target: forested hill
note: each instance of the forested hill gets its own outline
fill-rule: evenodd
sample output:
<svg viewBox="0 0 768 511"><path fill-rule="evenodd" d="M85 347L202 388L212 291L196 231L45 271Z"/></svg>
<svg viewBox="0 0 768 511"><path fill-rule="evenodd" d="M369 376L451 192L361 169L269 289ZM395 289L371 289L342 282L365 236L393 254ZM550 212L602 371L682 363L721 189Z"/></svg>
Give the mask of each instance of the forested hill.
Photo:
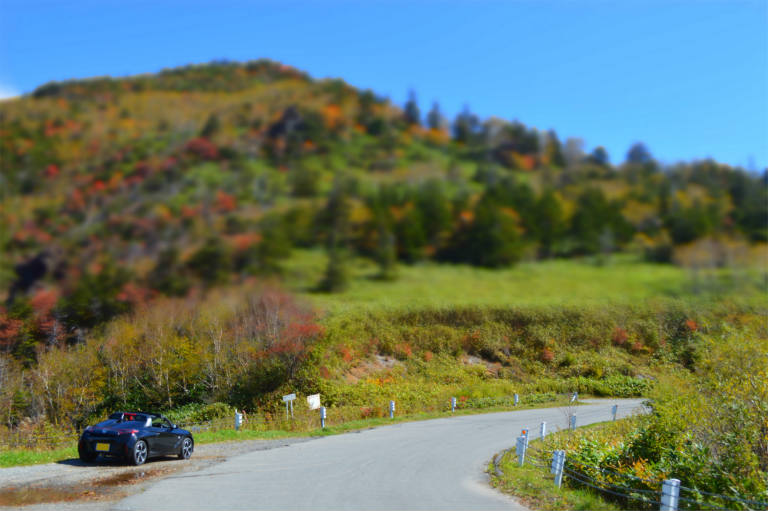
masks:
<svg viewBox="0 0 768 511"><path fill-rule="evenodd" d="M316 80L288 66L262 60L248 63L213 63L118 79L102 78L48 84L21 98L0 103L3 199L0 208L0 295L6 303L0 314L0 349L31 357L34 344L74 336L158 294L179 295L256 275L280 273L280 264L294 247L324 246L331 256L326 279L317 285L331 291L343 285L345 260L351 253L373 258L381 265L381 278L392 278L394 264L433 260L501 268L523 259L580 256L632 250L658 263L725 264L751 244L766 241L767 174L758 175L707 160L662 167L639 142L612 160L601 146L587 153L577 139L561 142L554 131L542 131L498 118L480 119L467 109L449 121L435 104L429 112L420 112L414 95L402 108L370 91L360 91L339 80Z"/></svg>

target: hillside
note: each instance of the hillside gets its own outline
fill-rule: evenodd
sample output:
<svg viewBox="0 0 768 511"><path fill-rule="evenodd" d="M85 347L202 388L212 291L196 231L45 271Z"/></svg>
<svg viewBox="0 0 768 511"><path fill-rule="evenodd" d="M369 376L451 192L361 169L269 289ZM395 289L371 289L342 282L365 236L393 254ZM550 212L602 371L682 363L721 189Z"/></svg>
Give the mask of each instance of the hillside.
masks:
<svg viewBox="0 0 768 511"><path fill-rule="evenodd" d="M37 342L81 338L83 332L158 295L180 296L197 286L210 287L240 281L248 276L278 273L293 247L326 247L332 257L327 278L318 283L331 290L345 286L343 267L348 256L365 256L379 263L381 279L394 278L396 264L429 260L503 268L519 261L631 252L653 262L709 267L748 264L757 243L766 241L765 206L768 196L766 179L709 160L662 167L641 143L631 147L625 162L612 166L601 147L586 155L575 143L561 144L556 134L493 118L481 120L467 110L449 124L436 106L423 117L412 100L401 109L369 91L359 91L339 80L315 80L295 69L266 60L241 64L222 62L118 79L104 78L47 84L27 96L0 104L2 127L2 177L0 293L6 296L6 320L0 344L12 352L19 342L9 321L27 321L29 306L62 328L30 332Z"/></svg>

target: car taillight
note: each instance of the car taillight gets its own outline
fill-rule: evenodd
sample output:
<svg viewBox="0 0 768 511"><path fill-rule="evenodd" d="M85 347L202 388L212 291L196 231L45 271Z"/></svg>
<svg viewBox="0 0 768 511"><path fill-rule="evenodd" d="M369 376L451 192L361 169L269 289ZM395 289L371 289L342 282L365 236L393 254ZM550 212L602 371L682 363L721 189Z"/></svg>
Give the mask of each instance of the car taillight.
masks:
<svg viewBox="0 0 768 511"><path fill-rule="evenodd" d="M118 434L133 434L138 433L138 430L136 429L120 429L122 430L118 430Z"/></svg>

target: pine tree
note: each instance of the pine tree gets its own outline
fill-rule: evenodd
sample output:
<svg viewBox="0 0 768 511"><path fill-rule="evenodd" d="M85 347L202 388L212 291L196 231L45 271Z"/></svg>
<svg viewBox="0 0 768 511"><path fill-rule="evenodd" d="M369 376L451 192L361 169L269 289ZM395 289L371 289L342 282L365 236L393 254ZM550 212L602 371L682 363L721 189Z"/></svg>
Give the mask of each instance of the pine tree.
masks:
<svg viewBox="0 0 768 511"><path fill-rule="evenodd" d="M417 98L415 93L412 89L409 93L409 98L406 103L404 109L404 119L408 125L421 125L421 117L420 110L418 106Z"/></svg>

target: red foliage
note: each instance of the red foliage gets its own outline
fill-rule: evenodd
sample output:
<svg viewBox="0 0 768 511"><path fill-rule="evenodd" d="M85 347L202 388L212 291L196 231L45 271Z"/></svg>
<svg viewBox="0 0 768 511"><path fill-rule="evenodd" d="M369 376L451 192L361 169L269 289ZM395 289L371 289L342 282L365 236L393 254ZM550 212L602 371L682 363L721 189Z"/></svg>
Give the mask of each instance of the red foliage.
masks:
<svg viewBox="0 0 768 511"><path fill-rule="evenodd" d="M51 178L56 177L60 172L60 170L58 166L54 164L49 164L46 168L46 172L45 170L46 177Z"/></svg>
<svg viewBox="0 0 768 511"><path fill-rule="evenodd" d="M214 160L218 158L219 154L217 146L207 139L200 137L192 139L186 144L185 148L186 152L203 159L210 160Z"/></svg>
<svg viewBox="0 0 768 511"><path fill-rule="evenodd" d="M348 347L346 346L342 346L339 350L343 360L346 362L351 362L354 358L352 350Z"/></svg>
<svg viewBox="0 0 768 511"><path fill-rule="evenodd" d="M131 282L127 282L122 288L115 298L120 301L134 305L145 303L151 299L152 295L152 290L138 286Z"/></svg>
<svg viewBox="0 0 768 511"><path fill-rule="evenodd" d="M276 357L283 363L288 373L289 378L292 378L299 365L307 355L310 347L316 339L323 335L323 328L315 322L315 317L311 310L296 301L293 296L279 289L267 289L256 301L251 304L251 314L247 317L247 321L243 326L246 330L246 335L259 337L263 339L267 353Z"/></svg>
<svg viewBox="0 0 768 511"><path fill-rule="evenodd" d="M237 206L237 202L235 197L224 192L218 189L216 196L216 209L221 212L229 212L235 210Z"/></svg>
<svg viewBox="0 0 768 511"><path fill-rule="evenodd" d="M0 314L0 350L6 351L10 351L13 347L23 324L21 320L9 318L3 314Z"/></svg>
<svg viewBox="0 0 768 511"><path fill-rule="evenodd" d="M424 351L423 357L425 362L429 362L433 359L434 355L431 351L426 351L425 353Z"/></svg>
<svg viewBox="0 0 768 511"><path fill-rule="evenodd" d="M694 332L698 330L699 328L698 324L692 319L685 320L685 324L687 328L690 332Z"/></svg>
<svg viewBox="0 0 768 511"><path fill-rule="evenodd" d="M549 363L553 361L555 355L553 350L548 347L545 347L541 352L540 357L541 361L545 363Z"/></svg>
<svg viewBox="0 0 768 511"><path fill-rule="evenodd" d="M55 306L59 296L55 290L49 289L42 289L33 295L30 299L30 304L36 315L39 317L45 316L49 314Z"/></svg>
<svg viewBox="0 0 768 511"><path fill-rule="evenodd" d="M612 339L613 344L617 346L624 345L628 339L628 333L624 329L620 327L616 327L613 332Z"/></svg>

